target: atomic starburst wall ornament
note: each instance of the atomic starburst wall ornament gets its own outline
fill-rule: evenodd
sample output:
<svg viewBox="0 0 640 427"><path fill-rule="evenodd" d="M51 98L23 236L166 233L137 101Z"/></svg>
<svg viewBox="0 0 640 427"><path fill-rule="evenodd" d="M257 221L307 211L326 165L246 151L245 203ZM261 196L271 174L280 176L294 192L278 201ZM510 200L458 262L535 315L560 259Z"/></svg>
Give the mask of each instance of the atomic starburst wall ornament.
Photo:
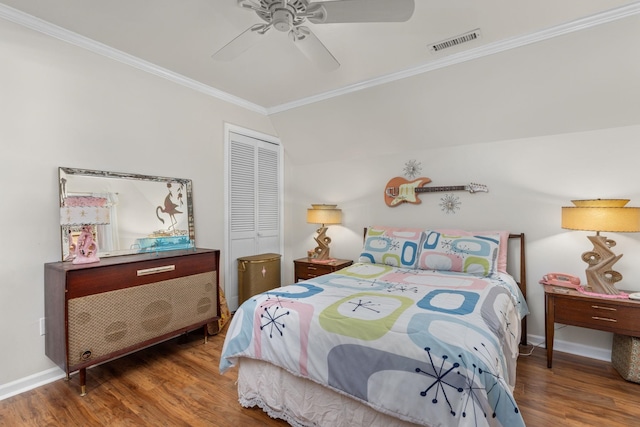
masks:
<svg viewBox="0 0 640 427"><path fill-rule="evenodd" d="M440 206L442 211L448 214L455 214L460 208L461 203L458 197L452 194L447 194L441 198Z"/></svg>
<svg viewBox="0 0 640 427"><path fill-rule="evenodd" d="M404 170L404 174L407 178L412 179L420 175L422 170L421 163L416 160L409 160L409 161L405 163Z"/></svg>

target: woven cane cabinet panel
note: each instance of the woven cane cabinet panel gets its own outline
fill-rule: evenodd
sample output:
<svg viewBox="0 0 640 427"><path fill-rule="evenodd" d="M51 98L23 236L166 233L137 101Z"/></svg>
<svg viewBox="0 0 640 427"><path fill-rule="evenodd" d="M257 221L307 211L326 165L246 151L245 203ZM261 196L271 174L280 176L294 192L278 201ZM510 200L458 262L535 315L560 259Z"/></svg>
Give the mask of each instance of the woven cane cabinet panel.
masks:
<svg viewBox="0 0 640 427"><path fill-rule="evenodd" d="M99 263L80 265L59 262L45 264L45 316L46 322L45 353L68 374L80 370L80 383L84 394L86 368L208 324L219 318L218 274L219 260L219 250L196 249L152 254L144 254L102 259Z"/></svg>

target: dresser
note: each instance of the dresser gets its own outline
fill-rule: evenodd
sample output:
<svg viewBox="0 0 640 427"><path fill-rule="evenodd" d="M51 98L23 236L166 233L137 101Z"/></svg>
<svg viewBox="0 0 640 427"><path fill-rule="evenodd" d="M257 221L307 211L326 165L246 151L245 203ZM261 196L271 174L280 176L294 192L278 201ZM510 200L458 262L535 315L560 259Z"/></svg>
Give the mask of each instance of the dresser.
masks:
<svg viewBox="0 0 640 427"><path fill-rule="evenodd" d="M564 287L545 285L545 337L547 352L547 367L552 368L554 332L555 323L600 330L627 336L640 337L640 302L628 299L618 299L587 295L576 290Z"/></svg>
<svg viewBox="0 0 640 427"><path fill-rule="evenodd" d="M294 260L294 266L295 282L303 280L311 279L315 277L331 273L351 265L354 261L343 259L334 259L328 262L322 261L318 262L311 258L302 258Z"/></svg>
<svg viewBox="0 0 640 427"><path fill-rule="evenodd" d="M76 265L66 262L47 263L44 267L45 287L45 354L69 375L78 370L80 377L81 395L86 394L86 368L109 360L201 327L206 337L206 325L218 319L220 311L218 290L220 251L207 249L192 249L104 258L97 263Z"/></svg>

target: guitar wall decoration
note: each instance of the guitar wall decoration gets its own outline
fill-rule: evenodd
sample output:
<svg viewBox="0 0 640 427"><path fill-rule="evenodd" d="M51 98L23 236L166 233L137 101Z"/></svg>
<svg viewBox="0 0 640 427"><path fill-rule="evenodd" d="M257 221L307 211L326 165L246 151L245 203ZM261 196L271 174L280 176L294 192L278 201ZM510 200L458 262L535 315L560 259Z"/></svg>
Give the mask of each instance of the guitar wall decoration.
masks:
<svg viewBox="0 0 640 427"><path fill-rule="evenodd" d="M440 192L459 191L468 191L469 193L484 192L488 192L486 185L471 183L467 185L455 186L423 187L427 184L431 182L430 178L424 177L418 178L412 181L408 181L402 177L395 177L388 182L385 188L384 195L385 202L390 208L405 203L420 204L421 200L417 196L418 193Z"/></svg>

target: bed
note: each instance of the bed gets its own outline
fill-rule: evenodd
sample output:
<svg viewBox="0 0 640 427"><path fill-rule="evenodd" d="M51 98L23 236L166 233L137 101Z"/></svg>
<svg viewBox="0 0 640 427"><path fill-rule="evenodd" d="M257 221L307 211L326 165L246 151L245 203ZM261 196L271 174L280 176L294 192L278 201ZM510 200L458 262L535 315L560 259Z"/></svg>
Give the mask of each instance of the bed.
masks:
<svg viewBox="0 0 640 427"><path fill-rule="evenodd" d="M367 228L362 253L356 263L334 273L264 292L249 299L236 311L227 332L220 363L221 374L237 364L239 403L246 407L259 406L272 417L284 419L293 426L525 426L512 392L515 384L518 344L526 339L526 280L523 235L504 232L469 232L461 230L434 230L379 227ZM507 258L513 247L519 249L520 257L514 257L519 282L507 270ZM508 245L509 239L520 239L520 245Z"/></svg>

